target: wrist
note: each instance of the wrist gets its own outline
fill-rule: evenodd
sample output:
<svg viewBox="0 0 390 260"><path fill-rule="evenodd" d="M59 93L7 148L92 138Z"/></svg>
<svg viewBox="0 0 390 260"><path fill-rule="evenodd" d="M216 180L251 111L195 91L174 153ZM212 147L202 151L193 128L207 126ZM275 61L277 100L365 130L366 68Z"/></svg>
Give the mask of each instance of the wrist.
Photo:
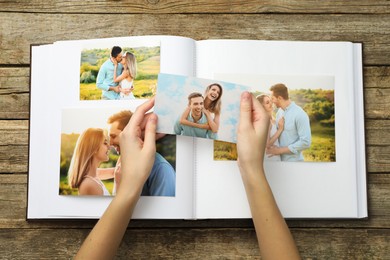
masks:
<svg viewBox="0 0 390 260"><path fill-rule="evenodd" d="M119 202L124 204L125 205L135 205L138 201L141 195L142 189L136 189L133 187L127 187L121 186L118 190L118 191L115 197Z"/></svg>

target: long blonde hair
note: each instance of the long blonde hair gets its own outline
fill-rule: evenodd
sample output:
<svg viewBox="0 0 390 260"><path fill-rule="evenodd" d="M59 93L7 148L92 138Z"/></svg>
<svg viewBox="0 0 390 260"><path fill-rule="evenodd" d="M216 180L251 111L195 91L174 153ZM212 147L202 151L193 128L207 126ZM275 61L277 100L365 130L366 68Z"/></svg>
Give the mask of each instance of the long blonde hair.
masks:
<svg viewBox="0 0 390 260"><path fill-rule="evenodd" d="M130 52L125 52L123 56L125 59L127 68L125 69L127 70L129 74L132 79L135 79L137 74L137 63L136 58L134 54Z"/></svg>
<svg viewBox="0 0 390 260"><path fill-rule="evenodd" d="M77 141L73 154L68 172L68 183L71 188L78 188L85 177L91 168L93 157L95 153L99 150L100 146L106 137L106 134L104 130L99 128L88 128L80 135Z"/></svg>

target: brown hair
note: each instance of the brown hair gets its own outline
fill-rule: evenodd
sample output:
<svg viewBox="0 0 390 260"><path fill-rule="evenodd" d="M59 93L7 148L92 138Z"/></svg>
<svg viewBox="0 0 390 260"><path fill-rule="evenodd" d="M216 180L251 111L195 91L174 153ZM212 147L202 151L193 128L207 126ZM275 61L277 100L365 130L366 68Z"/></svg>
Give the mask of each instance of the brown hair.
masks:
<svg viewBox="0 0 390 260"><path fill-rule="evenodd" d="M221 85L217 83L213 83L206 88L204 96L207 98L207 94L212 87L212 86L216 86L219 87L220 91L218 98L210 103L209 107L205 108L211 112L215 113L216 114L220 114L221 106L221 99L223 91L223 89Z"/></svg>
<svg viewBox="0 0 390 260"><path fill-rule="evenodd" d="M289 98L288 90L286 86L284 85L285 84L279 83L272 86L271 86L270 90L273 91L273 96L277 97L281 96L284 100L288 100Z"/></svg>
<svg viewBox="0 0 390 260"><path fill-rule="evenodd" d="M203 95L197 92L192 92L194 93L191 93L188 97L189 106L191 104L191 100L192 98L201 97L203 98Z"/></svg>
<svg viewBox="0 0 390 260"><path fill-rule="evenodd" d="M123 110L110 116L107 121L108 124L112 124L115 122L119 122L118 127L118 129L123 130L130 120L130 119L133 114L131 111L127 110Z"/></svg>

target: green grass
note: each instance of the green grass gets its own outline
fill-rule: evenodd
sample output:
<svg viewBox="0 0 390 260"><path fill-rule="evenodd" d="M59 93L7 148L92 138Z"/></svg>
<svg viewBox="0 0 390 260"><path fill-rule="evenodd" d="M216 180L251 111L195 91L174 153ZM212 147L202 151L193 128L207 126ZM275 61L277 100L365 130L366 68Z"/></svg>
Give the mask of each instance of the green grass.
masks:
<svg viewBox="0 0 390 260"><path fill-rule="evenodd" d="M60 180L59 191L59 195L78 195L78 193L77 189L72 189L69 187L67 177L65 177L61 176ZM111 195L112 193L114 183L112 178L111 180L104 180L102 181L109 192L110 192Z"/></svg>
<svg viewBox="0 0 390 260"><path fill-rule="evenodd" d="M311 127L312 137L312 143L309 149L303 151L304 160L314 162L314 161L321 162L333 162L336 160L335 153L335 131L334 127L324 127L317 123L313 123ZM237 160L237 153L235 144L218 141L214 141L214 160Z"/></svg>
<svg viewBox="0 0 390 260"><path fill-rule="evenodd" d="M134 82L134 89L133 93L136 98L149 98L155 95L156 88L157 84L157 77L160 70L160 56L155 56L137 64L138 68L138 74ZM102 91L96 87L96 83L91 83L87 84L83 83L80 83L80 100L101 100Z"/></svg>

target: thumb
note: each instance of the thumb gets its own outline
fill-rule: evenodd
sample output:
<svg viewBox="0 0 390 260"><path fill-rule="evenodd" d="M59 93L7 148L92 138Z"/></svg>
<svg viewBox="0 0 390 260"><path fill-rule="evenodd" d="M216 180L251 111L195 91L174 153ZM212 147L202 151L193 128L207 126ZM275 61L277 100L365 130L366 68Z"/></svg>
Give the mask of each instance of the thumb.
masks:
<svg viewBox="0 0 390 260"><path fill-rule="evenodd" d="M246 91L241 94L240 109L239 129L241 128L246 129L252 125L252 97L250 93Z"/></svg>
<svg viewBox="0 0 390 260"><path fill-rule="evenodd" d="M151 149L152 149L154 153L156 148L155 145L156 137L157 117L153 112L149 117L146 124L144 139L144 149L150 150Z"/></svg>

